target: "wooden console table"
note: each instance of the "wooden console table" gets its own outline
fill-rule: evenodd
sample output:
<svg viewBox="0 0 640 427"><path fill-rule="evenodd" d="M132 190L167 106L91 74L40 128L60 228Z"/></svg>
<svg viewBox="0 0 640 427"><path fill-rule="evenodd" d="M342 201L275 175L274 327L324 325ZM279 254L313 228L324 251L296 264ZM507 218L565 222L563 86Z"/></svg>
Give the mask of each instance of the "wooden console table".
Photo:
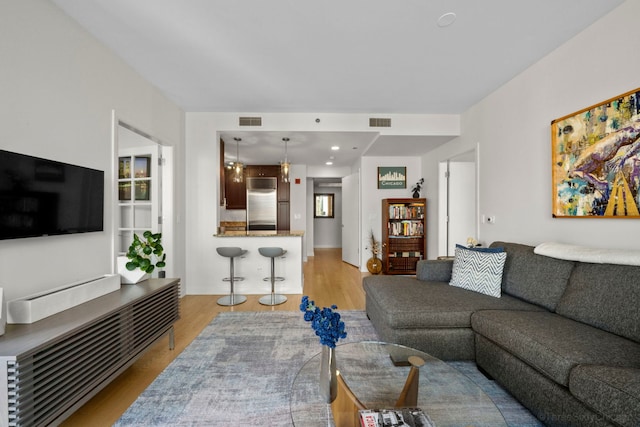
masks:
<svg viewBox="0 0 640 427"><path fill-rule="evenodd" d="M170 349L174 349L173 325L179 318L179 279L150 279L135 285L123 285L119 290L105 295L31 324L8 324L4 336L0 336L0 427L58 424L79 408L134 362L148 347L169 332Z"/></svg>

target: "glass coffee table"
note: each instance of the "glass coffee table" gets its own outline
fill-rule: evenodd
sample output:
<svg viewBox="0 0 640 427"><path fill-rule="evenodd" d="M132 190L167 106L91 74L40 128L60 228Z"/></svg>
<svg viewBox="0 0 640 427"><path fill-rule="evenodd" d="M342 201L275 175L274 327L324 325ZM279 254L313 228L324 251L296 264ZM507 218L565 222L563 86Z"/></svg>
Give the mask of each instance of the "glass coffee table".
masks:
<svg viewBox="0 0 640 427"><path fill-rule="evenodd" d="M418 356L426 363L420 368L417 406L425 412L438 427L453 426L497 427L507 425L501 413L488 395L469 378L444 362L426 353L400 345L377 342L360 342L337 345L336 356L337 369L357 398L369 409L393 408L405 384L410 366L399 366L411 356ZM297 374L292 385L290 400L290 408L293 424L299 427L334 426L330 405L323 401L318 389L321 353L319 353L306 362Z"/></svg>

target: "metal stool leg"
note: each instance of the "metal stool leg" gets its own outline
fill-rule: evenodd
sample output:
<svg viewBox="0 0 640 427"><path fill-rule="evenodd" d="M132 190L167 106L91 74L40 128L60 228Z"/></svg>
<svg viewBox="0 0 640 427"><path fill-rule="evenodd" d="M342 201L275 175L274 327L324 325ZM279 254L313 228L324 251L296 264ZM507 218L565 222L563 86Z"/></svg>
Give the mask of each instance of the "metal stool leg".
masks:
<svg viewBox="0 0 640 427"><path fill-rule="evenodd" d="M235 295L234 284L235 280L234 271L234 257L230 257L230 273L229 277L230 287L230 294L226 296L219 298L217 302L218 305L227 306L232 306L237 305L243 303L247 301L247 297L243 295Z"/></svg>
<svg viewBox="0 0 640 427"><path fill-rule="evenodd" d="M271 284L271 293L260 298L259 303L263 305L267 305L272 306L281 304L287 301L287 297L283 295L277 294L275 292L275 283L276 279L275 272L275 257L271 257L271 274L270 278Z"/></svg>

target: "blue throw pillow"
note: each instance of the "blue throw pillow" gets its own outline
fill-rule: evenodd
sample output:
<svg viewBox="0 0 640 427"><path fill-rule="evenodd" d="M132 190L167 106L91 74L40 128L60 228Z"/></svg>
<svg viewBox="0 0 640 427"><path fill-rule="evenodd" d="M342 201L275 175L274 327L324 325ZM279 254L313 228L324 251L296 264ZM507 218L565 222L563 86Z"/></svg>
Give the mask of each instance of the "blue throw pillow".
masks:
<svg viewBox="0 0 640 427"><path fill-rule="evenodd" d="M501 289L503 269L506 258L506 252L490 252L474 250L460 246L455 248L455 254L450 285L476 292L499 298L501 295Z"/></svg>
<svg viewBox="0 0 640 427"><path fill-rule="evenodd" d="M494 248L488 247L466 247L459 244L456 244L456 248L458 248L480 252L491 253L497 253L504 252L504 248L502 247L492 247Z"/></svg>

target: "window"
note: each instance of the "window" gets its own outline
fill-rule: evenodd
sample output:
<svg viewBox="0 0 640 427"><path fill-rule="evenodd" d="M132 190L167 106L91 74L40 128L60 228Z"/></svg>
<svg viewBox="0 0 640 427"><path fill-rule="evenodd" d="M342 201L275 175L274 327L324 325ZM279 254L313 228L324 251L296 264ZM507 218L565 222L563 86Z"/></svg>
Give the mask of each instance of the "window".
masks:
<svg viewBox="0 0 640 427"><path fill-rule="evenodd" d="M334 194L314 193L314 218L334 218Z"/></svg>

